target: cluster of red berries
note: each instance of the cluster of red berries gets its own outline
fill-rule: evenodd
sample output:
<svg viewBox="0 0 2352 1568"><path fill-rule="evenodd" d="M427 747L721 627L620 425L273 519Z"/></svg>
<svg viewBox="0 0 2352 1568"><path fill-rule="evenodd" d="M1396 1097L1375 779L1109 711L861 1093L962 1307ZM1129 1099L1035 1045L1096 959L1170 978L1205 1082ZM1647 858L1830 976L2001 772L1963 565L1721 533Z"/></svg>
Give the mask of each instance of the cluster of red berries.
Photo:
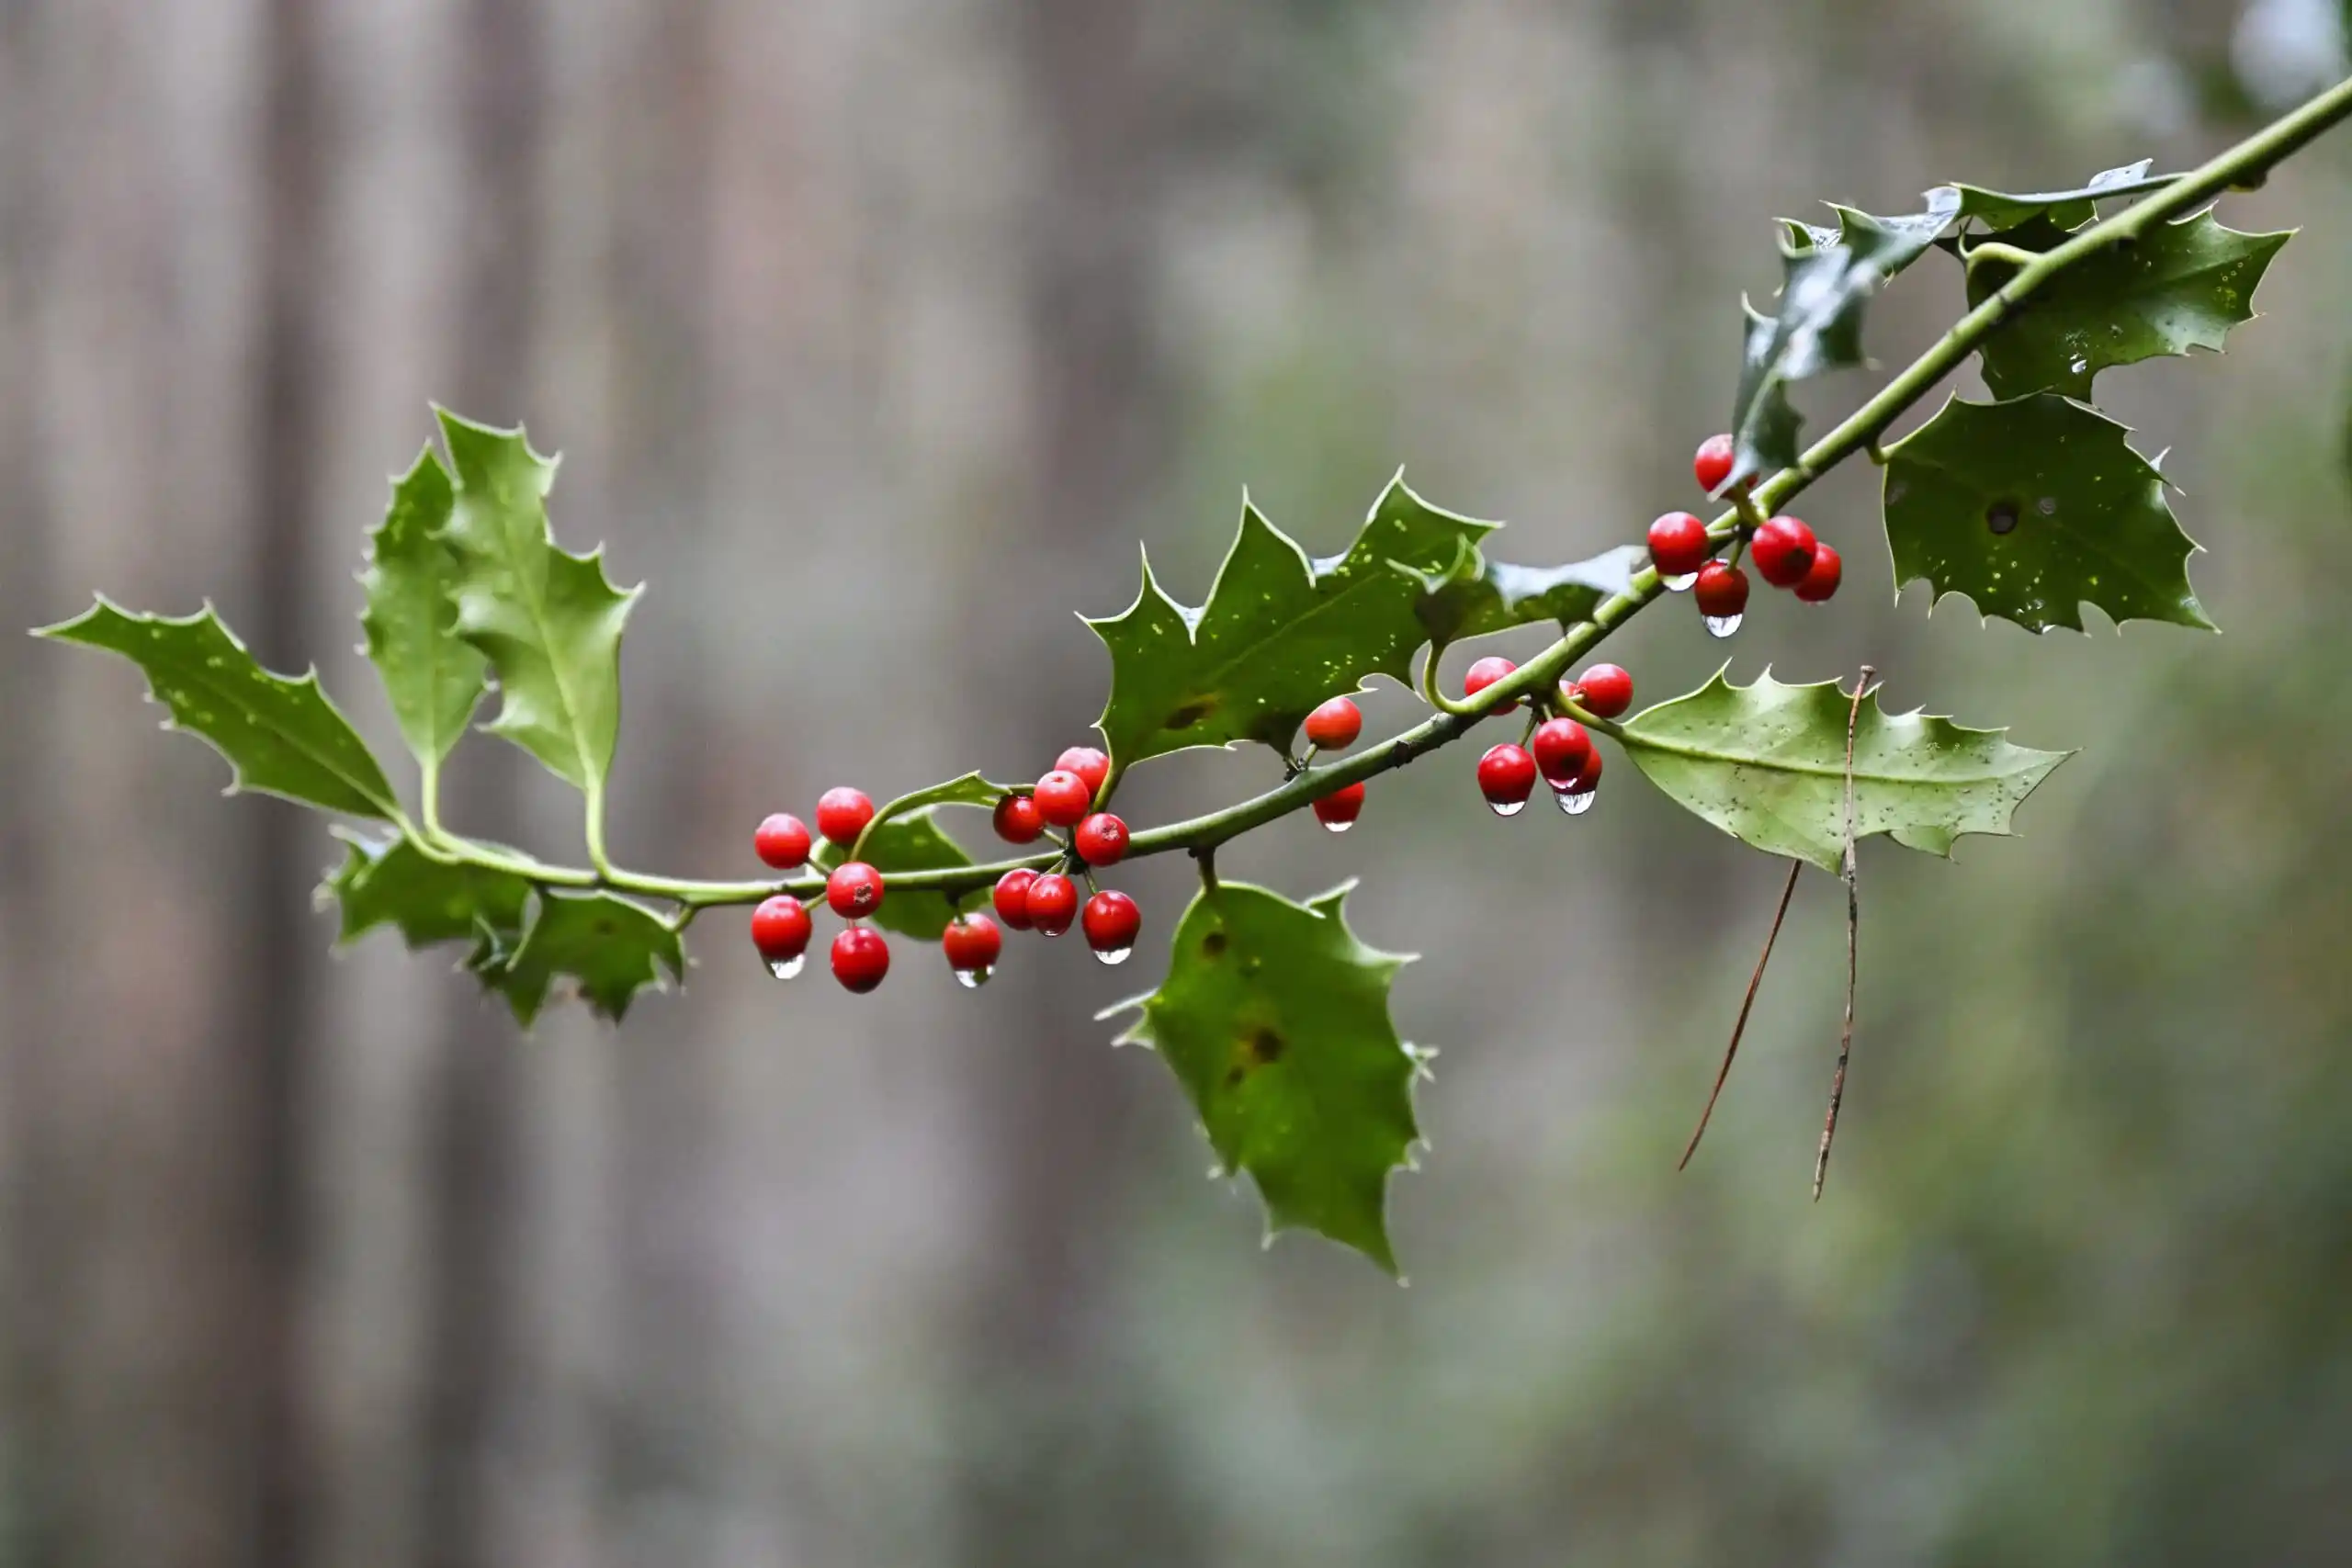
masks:
<svg viewBox="0 0 2352 1568"><path fill-rule="evenodd" d="M1080 910L1076 884L1060 871L1034 872L1023 867L1005 874L993 889L995 918L975 911L957 914L941 936L943 953L959 982L974 987L987 980L1001 951L1003 925L1057 937L1079 922L1099 959L1114 964L1129 955L1141 925L1140 911L1132 897L1112 889L1095 892ZM1050 827L1069 829L1069 853L1090 870L1115 863L1127 851L1129 832L1118 816L1091 809L1110 769L1107 756L1094 748L1072 747L1030 791L1008 794L994 808L996 832L1011 844L1032 844ZM877 987L888 974L891 955L884 935L862 922L881 907L887 891L884 874L865 861L850 860L833 867L827 878L825 902L848 923L831 944L834 976L850 991L863 995ZM787 979L800 972L812 934L810 916L797 897L779 893L760 903L752 918L752 941L775 975ZM874 802L859 790L843 787L827 791L817 807L817 831L843 851L854 848L876 815ZM807 826L793 815L778 813L760 823L753 846L762 862L777 870L797 870L808 862L814 841Z"/></svg>
<svg viewBox="0 0 2352 1568"><path fill-rule="evenodd" d="M1481 793L1498 816L1515 816L1530 798L1539 777L1550 787L1564 812L1579 815L1592 807L1602 771L1602 758L1585 725L1560 710L1572 705L1599 718L1614 719L1631 707L1634 688L1631 675L1617 664L1600 663L1559 684L1557 703L1538 701L1538 706L1553 710L1529 733L1524 743L1503 743L1491 748L1479 758L1476 773ZM1517 671L1513 660L1491 655L1474 663L1464 678L1464 696L1472 697ZM1515 699L1488 710L1495 714L1506 714L1518 705Z"/></svg>
<svg viewBox="0 0 2352 1568"><path fill-rule="evenodd" d="M959 982L974 987L987 980L1002 950L1001 926L1058 937L1077 922L1103 963L1123 963L1135 944L1142 919L1135 899L1118 890L1096 890L1083 903L1069 870L1107 867L1125 855L1130 833L1119 817L1094 807L1109 773L1109 759L1097 748L1073 746L1030 790L1008 793L993 808L994 829L1008 844L1031 845L1054 828L1069 831L1061 868L1011 870L991 892L995 919L978 911L957 914L942 935L942 950ZM1652 522L1646 537L1654 567L1668 589L1690 589L1713 634L1727 637L1738 627L1748 598L1748 579L1736 561L1743 547L1766 581L1812 604L1828 600L1840 585L1839 554L1797 518L1775 515L1752 528L1729 561L1713 558L1717 543L1696 514L1673 511ZM1497 744L1480 757L1476 770L1480 791L1497 815L1516 815L1542 779L1570 815L1589 809L1602 772L1602 757L1577 713L1613 720L1632 705L1633 678L1620 666L1602 662L1559 684L1557 699L1529 698L1540 711L1522 744ZM890 949L881 933L862 923L884 902L885 878L872 864L850 860L828 875L825 901L849 924L834 938L830 957L836 978L854 993L872 992L888 973ZM754 945L780 978L798 973L813 932L809 915L798 899L780 893L757 906L751 923ZM846 851L856 845L876 815L872 799L855 789L835 788L820 797L817 832ZM763 821L755 836L755 852L772 868L793 871L808 863L813 843L809 830L797 817L778 813ZM1361 736L1363 715L1350 697L1335 695L1307 716L1303 731L1315 750L1343 750ZM1360 780L1334 788L1312 801L1313 814L1331 832L1345 832L1363 812L1366 786ZM1723 490L1736 464L1733 438L1720 434L1702 444L1694 457L1693 476L1711 496ZM1490 655L1469 667L1462 691L1467 699L1515 672L1513 660ZM1501 716L1520 705L1514 698L1488 710Z"/></svg>
<svg viewBox="0 0 2352 1568"><path fill-rule="evenodd" d="M1712 559L1715 546L1700 517L1679 511L1661 514L1649 527L1647 540L1655 570L1671 590L1692 589L1699 608L1716 636L1728 636L1736 630L1749 597L1747 575L1736 562ZM1756 527L1746 547L1758 572L1771 585L1792 590L1804 603L1823 603L1834 595L1841 582L1842 562L1835 548L1817 539L1809 525L1793 517L1776 516ZM1734 468L1734 442L1728 434L1717 434L1702 444L1693 459L1694 477L1710 496L1721 490Z"/></svg>

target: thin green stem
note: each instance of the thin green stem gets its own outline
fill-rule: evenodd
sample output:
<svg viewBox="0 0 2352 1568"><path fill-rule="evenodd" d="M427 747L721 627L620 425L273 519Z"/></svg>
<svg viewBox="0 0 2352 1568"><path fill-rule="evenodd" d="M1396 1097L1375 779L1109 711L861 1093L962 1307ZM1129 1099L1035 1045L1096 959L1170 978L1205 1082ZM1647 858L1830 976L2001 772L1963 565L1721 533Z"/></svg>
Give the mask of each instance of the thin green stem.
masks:
<svg viewBox="0 0 2352 1568"><path fill-rule="evenodd" d="M1983 263L2000 263L2015 266L2023 266L2038 259L2039 254L2002 243L1985 242L1967 250L1965 261L1966 269L1972 273Z"/></svg>
<svg viewBox="0 0 2352 1568"><path fill-rule="evenodd" d="M2035 292L2089 257L2251 182L2352 113L2352 79L2347 79L2191 172L2124 184L2097 194L2100 199L2146 193L2143 198L2030 260L1895 378L1806 450L1795 464L1758 485L1708 526L1718 547L1737 535L1743 514L1768 517L1843 460L1860 452L1883 461L1883 433L1963 362ZM1382 743L1288 778L1278 787L1219 810L1133 834L1126 859L1185 850L1208 863L1216 846L1298 810L1334 789L1404 765L1462 737L1496 705L1552 688L1572 664L1664 592L1661 579L1646 568L1547 648L1468 703L1448 699L1435 685L1440 649L1430 649L1419 685L1434 716ZM515 874L546 886L613 889L671 901L686 910L756 901L780 892L811 899L822 890L821 877L781 882L703 882L643 875L616 869L604 855L601 789L590 796L589 849L594 870L551 866L435 829L431 837L402 818L400 829L430 856ZM1059 848L984 864L892 874L893 890L963 894L989 886L1011 869L1042 867L1064 857ZM1573 709L1595 731L1618 737L1622 727ZM1100 795L1106 801L1119 776L1114 770Z"/></svg>

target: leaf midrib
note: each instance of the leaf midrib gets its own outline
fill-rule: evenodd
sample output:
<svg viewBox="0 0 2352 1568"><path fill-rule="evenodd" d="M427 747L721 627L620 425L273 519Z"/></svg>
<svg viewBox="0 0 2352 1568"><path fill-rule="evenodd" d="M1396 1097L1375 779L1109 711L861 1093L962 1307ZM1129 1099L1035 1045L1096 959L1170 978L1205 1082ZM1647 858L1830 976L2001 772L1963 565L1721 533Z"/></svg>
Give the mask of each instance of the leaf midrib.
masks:
<svg viewBox="0 0 2352 1568"><path fill-rule="evenodd" d="M1628 728L1621 733L1624 744L1693 760L1844 782L1849 773L1842 762L1831 765L1764 759L1757 756L1715 750L1694 743L1668 740ZM1962 788L2006 781L2033 767L2030 761L2007 771L1957 775L1939 774L1933 777L1888 773L1856 766L1851 774L1856 782L1924 788Z"/></svg>

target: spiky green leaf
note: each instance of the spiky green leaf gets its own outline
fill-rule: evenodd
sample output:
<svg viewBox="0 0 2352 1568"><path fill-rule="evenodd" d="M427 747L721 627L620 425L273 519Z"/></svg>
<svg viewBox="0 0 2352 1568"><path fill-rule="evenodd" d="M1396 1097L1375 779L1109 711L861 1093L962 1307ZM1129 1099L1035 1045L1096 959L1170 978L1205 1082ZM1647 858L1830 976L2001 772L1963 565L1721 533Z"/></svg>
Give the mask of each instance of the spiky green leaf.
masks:
<svg viewBox="0 0 2352 1568"><path fill-rule="evenodd" d="M459 577L456 557L440 535L449 523L455 493L447 471L428 446L396 484L384 522L371 535L369 559L360 578L368 601L362 616L368 654L377 668L405 741L429 776L460 739L485 689L486 661L481 650L458 635L455 591Z"/></svg>
<svg viewBox="0 0 2352 1568"><path fill-rule="evenodd" d="M1269 1233L1306 1227L1363 1252L1392 1274L1396 1267L1384 1210L1388 1178L1419 1137L1411 1086L1425 1055L1401 1040L1387 1010L1390 986L1408 957L1373 951L1351 933L1343 916L1344 886L1302 906L1257 886L1228 883L1196 897L1177 927L1167 978L1137 1004L1141 1014L1120 1040L1156 1047L1189 1096L1226 1170L1249 1172L1267 1206Z"/></svg>
<svg viewBox="0 0 2352 1568"><path fill-rule="evenodd" d="M485 985L504 998L519 1024L532 1025L559 984L577 992L598 1015L618 1021L640 989L684 978L684 953L678 934L652 912L627 899L603 893L574 895L542 892L536 896L519 940L509 947L499 929L486 922L476 928L481 942L469 965Z"/></svg>
<svg viewBox="0 0 2352 1568"><path fill-rule="evenodd" d="M1783 282L1776 310L1770 316L1744 305L1743 366L1734 409L1735 465L1724 484L1726 489L1795 463L1802 419L1787 397L1788 385L1826 371L1862 364L1861 328L1867 301L1937 240L1958 209L1959 197L1948 186L1927 192L1925 210L1889 219L1831 204L1839 222L1836 231L1795 224L1782 241Z"/></svg>
<svg viewBox="0 0 2352 1568"><path fill-rule="evenodd" d="M1984 343L1980 357L1986 386L2001 398L2050 389L2087 401L2098 370L2199 347L2220 352L2230 327L2253 319L2252 296L2270 261L2290 236L2287 232L2248 233L2231 230L2205 212L2179 221L2153 226L2134 244L2109 246L2072 266L2032 295L2029 305ZM1991 237L2020 250L2044 253L2072 237L2044 217ZM1966 289L1972 308L1991 296L2017 269L1989 256L1970 267Z"/></svg>
<svg viewBox="0 0 2352 1568"><path fill-rule="evenodd" d="M443 534L458 562L456 631L486 656L496 673L502 700L499 714L486 728L525 747L558 775L590 794L601 793L616 738L619 703L618 653L626 619L639 590L617 591L605 578L599 551L582 558L560 550L552 538L545 504L556 466L530 449L523 431L490 429L444 412L439 418L456 483L449 525Z"/></svg>
<svg viewBox="0 0 2352 1568"><path fill-rule="evenodd" d="M392 925L412 948L477 938L482 926L519 941L531 889L528 882L512 873L476 865L449 865L428 858L405 838L379 842L356 834L337 834L346 845L346 859L320 887L320 896L339 905L341 919L339 940L347 943L378 926Z"/></svg>
<svg viewBox="0 0 2352 1568"><path fill-rule="evenodd" d="M1120 616L1089 620L1114 660L1111 694L1099 726L1119 767L1186 748L1251 740L1286 750L1306 714L1329 696L1354 690L1374 673L1408 681L1411 656L1429 637L1416 612L1421 586L1390 563L1433 574L1453 565L1464 542L1474 544L1496 526L1430 507L1398 479L1389 485L1344 556L1314 560L1245 502L1240 527L1205 604L1196 610L1179 604L1161 590L1147 561L1138 599Z"/></svg>
<svg viewBox="0 0 2352 1568"><path fill-rule="evenodd" d="M885 897L881 907L871 919L876 926L926 942L938 939L956 911L957 902L940 893L895 889L888 886L891 874L962 867L975 863L969 854L940 828L928 807L876 823L867 834L860 853L885 876ZM846 850L828 842L820 846L814 858L819 867L829 871L846 858Z"/></svg>
<svg viewBox="0 0 2352 1568"><path fill-rule="evenodd" d="M2147 619L2212 629L2189 583L2185 562L2196 548L2173 516L2158 470L2127 445L2128 428L2058 394L2042 393L1987 405L1953 398L1927 424L1890 447L1883 479L1885 519L1897 587L1925 578L1937 598L1965 593L1982 615L2001 616L2037 633L2056 626L2082 631L2081 603L2094 604L2114 620Z"/></svg>
<svg viewBox="0 0 2352 1568"><path fill-rule="evenodd" d="M139 666L172 716L164 727L196 733L220 752L232 767L232 791L252 789L356 817L390 819L398 816L395 794L366 744L320 687L315 669L295 679L266 671L209 606L195 615L177 618L126 612L100 596L90 610L68 621L40 629L36 635L119 653Z"/></svg>
<svg viewBox="0 0 2352 1568"><path fill-rule="evenodd" d="M1620 547L1586 560L1551 568L1534 568L1487 559L1476 546L1464 540L1450 568L1431 574L1404 563L1392 563L1420 589L1414 609L1430 641L1438 648L1528 624L1550 620L1564 628L1588 617L1604 599L1624 591L1646 558L1642 547Z"/></svg>
<svg viewBox="0 0 2352 1568"><path fill-rule="evenodd" d="M1957 218L1976 221L1992 230L2012 229L2041 217L2065 230L2076 229L2095 217L2098 199L2119 195L2139 185L2147 175L2153 161L2144 158L2133 164L2102 171L2080 187L2069 190L2028 194L2003 193L1963 184L1951 187L1957 195Z"/></svg>
<svg viewBox="0 0 2352 1568"><path fill-rule="evenodd" d="M1732 836L1766 852L1800 859L1835 874L1842 858L1846 817L1846 749L1852 698L1833 682L1790 686L1763 674L1748 687L1730 684L1724 667L1699 690L1648 709L1624 723L1622 739L1636 766L1672 799ZM1890 716L1882 711L1873 687L1856 715L1853 760L1854 834L1857 840L1883 832L1907 847L1948 856L1957 837L1969 833L2007 835L2013 810L2068 754L2015 747L2001 730L1969 729L1919 712Z"/></svg>

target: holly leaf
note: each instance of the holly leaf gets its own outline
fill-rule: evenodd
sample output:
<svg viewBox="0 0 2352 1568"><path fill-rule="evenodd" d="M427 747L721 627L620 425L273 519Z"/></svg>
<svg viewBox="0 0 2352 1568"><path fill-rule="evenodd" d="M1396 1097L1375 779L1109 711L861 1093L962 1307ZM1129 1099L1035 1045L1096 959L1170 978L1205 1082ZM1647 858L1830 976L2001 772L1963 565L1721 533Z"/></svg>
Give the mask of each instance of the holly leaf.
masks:
<svg viewBox="0 0 2352 1568"><path fill-rule="evenodd" d="M1015 786L990 782L976 771L954 779L901 795L885 805L882 814L888 818L937 805L956 805L991 809L1008 795L1016 793Z"/></svg>
<svg viewBox="0 0 2352 1568"><path fill-rule="evenodd" d="M560 982L577 992L597 1015L620 1021L639 989L683 979L684 955L678 933L644 907L610 894L562 895L542 891L536 896L519 940L509 947L498 927L484 920L476 927L481 944L469 965L486 986L503 996L519 1024L528 1028Z"/></svg>
<svg viewBox="0 0 2352 1568"><path fill-rule="evenodd" d="M1391 563L1420 590L1413 609L1429 641L1436 648L1535 622L1551 621L1566 627L1589 617L1604 599L1625 591L1647 555L1640 546L1619 547L1589 559L1552 568L1534 568L1487 559L1477 547L1464 539L1450 568L1431 574L1402 562Z"/></svg>
<svg viewBox="0 0 2352 1568"><path fill-rule="evenodd" d="M1176 930L1169 974L1159 988L1133 1004L1141 1014L1118 1041L1155 1047L1189 1096L1227 1172L1248 1171L1267 1206L1269 1235L1292 1228L1311 1229L1363 1253L1393 1275L1397 1269L1384 1213L1387 1177L1419 1138L1411 1086L1428 1054L1401 1041L1388 1013L1388 988L1408 957L1373 951L1349 931L1341 907L1352 883L1301 906L1257 886L1228 883L1196 896Z"/></svg>
<svg viewBox="0 0 2352 1568"><path fill-rule="evenodd" d="M1407 488L1399 477L1385 491L1345 555L1314 560L1245 501L1239 530L1203 607L1184 607L1162 591L1146 559L1138 598L1122 615L1087 621L1108 648L1114 663L1111 694L1099 725L1115 764L1122 767L1182 749L1252 740L1286 750L1306 714L1329 697L1355 690L1374 673L1408 682L1410 656L1429 637L1416 613L1421 586L1389 563L1434 573L1453 565L1464 542L1474 543L1498 525L1439 511Z"/></svg>
<svg viewBox="0 0 2352 1568"><path fill-rule="evenodd" d="M2132 164L2102 171L2080 187L2071 190L2028 194L2009 194L1962 184L1949 187L1957 194L1957 218L1975 220L1993 230L2012 229L2036 219L2045 219L2062 230L2076 229L2095 218L2097 200L2120 194L2143 181L2153 164L2153 159L2143 159Z"/></svg>
<svg viewBox="0 0 2352 1568"><path fill-rule="evenodd" d="M863 859L885 875L885 897L871 921L883 929L923 941L937 941L957 910L957 902L942 893L899 890L888 886L891 874L968 866L975 863L970 855L938 826L929 807L876 822L867 833L860 852ZM827 842L820 846L813 859L819 867L829 872L847 857L844 848Z"/></svg>
<svg viewBox="0 0 2352 1568"><path fill-rule="evenodd" d="M164 728L190 731L211 744L232 766L230 793L251 789L356 817L390 819L399 815L395 794L365 743L320 687L315 668L294 679L266 671L208 605L197 615L176 618L126 612L101 596L87 613L37 631L35 635L119 653L139 666L171 715Z"/></svg>
<svg viewBox="0 0 2352 1568"><path fill-rule="evenodd" d="M1987 404L1952 399L1926 424L1889 448L1883 480L1885 519L1897 587L1925 578L1938 600L1950 593L1966 594L1984 616L1998 615L2037 633L2057 626L2083 630L2079 604L2092 603L2116 621L2148 619L2213 630L2189 583L2185 562L2197 547L2177 526L2156 468L2128 446L2128 429L2089 407L2051 392Z"/></svg>
<svg viewBox="0 0 2352 1568"><path fill-rule="evenodd" d="M393 925L412 949L479 936L482 928L519 940L531 889L529 883L512 873L475 865L449 864L429 859L404 838L380 842L352 833L337 833L346 846L346 861L320 886L321 900L334 899L342 913L338 942L350 942L378 926Z"/></svg>
<svg viewBox="0 0 2352 1568"><path fill-rule="evenodd" d="M399 478L384 521L371 536L369 559L360 578L368 602L362 616L367 653L377 668L404 739L429 779L463 734L485 688L486 661L481 652L457 633L458 558L439 536L450 520L455 493L447 472L428 446L405 475Z"/></svg>
<svg viewBox="0 0 2352 1568"><path fill-rule="evenodd" d="M1788 385L1829 370L1862 365L1861 329L1865 305L1875 293L1926 250L1949 224L1960 200L1951 186L1926 192L1926 209L1918 214L1883 219L1831 203L1839 223L1835 231L1789 223L1781 245L1784 278L1776 312L1769 316L1742 302L1746 317L1742 369L1734 411L1735 463L1717 494L1796 462L1802 417L1786 397Z"/></svg>
<svg viewBox="0 0 2352 1568"><path fill-rule="evenodd" d="M1725 665L1700 690L1649 708L1623 724L1620 739L1637 767L1670 798L1739 840L1773 854L1803 860L1836 874L1842 860L1846 816L1846 748L1852 697L1832 682L1790 686L1763 674L1749 687L1728 683ZM2005 730L1971 729L1921 713L1885 715L1872 688L1855 716L1853 761L1854 837L1884 833L1907 847L1949 857L1957 837L1968 833L2008 835L2015 807L2069 754L2024 749L2007 742Z"/></svg>
<svg viewBox="0 0 2352 1568"><path fill-rule="evenodd" d="M618 728L618 649L628 613L641 589L616 590L605 577L600 551L574 557L554 544L545 506L556 465L530 450L523 432L480 426L444 411L438 416L457 482L449 523L441 535L456 558L456 633L488 658L503 694L499 715L485 728L527 749L553 772L590 795L601 795Z"/></svg>
<svg viewBox="0 0 2352 1568"><path fill-rule="evenodd" d="M1999 398L2049 389L2088 401L2093 379L2100 369L2200 347L2220 352L2230 327L2254 319L2251 296L2289 232L2248 233L2231 230L2204 211L2181 221L2156 225L2130 245L2110 245L2073 266L2033 294L2027 307L1984 342L1980 355L1985 384ZM2043 253L2073 237L2044 217L1989 238L2022 250ZM1972 309L1991 296L2018 269L1987 257L1969 268L1966 291Z"/></svg>

